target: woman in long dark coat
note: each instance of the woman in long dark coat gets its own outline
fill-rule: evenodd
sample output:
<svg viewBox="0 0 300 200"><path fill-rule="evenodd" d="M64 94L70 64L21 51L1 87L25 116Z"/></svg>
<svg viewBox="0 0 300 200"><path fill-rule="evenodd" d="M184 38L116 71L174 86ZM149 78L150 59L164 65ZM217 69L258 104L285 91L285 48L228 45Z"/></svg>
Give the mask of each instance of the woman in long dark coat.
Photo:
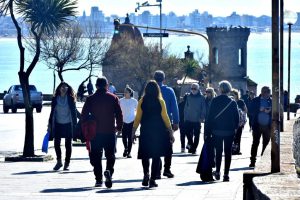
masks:
<svg viewBox="0 0 300 200"><path fill-rule="evenodd" d="M48 124L48 130L50 133L49 141L54 139L54 145L57 158L57 162L53 169L54 170L59 170L62 166L61 150L60 146L62 138L65 138L65 143L66 153L65 157L64 170L68 170L70 162L71 155L72 149L72 138L74 138L75 128L77 121L76 99L74 91L71 86L64 82L62 82L57 87L53 98L51 104L51 111Z"/></svg>
<svg viewBox="0 0 300 200"><path fill-rule="evenodd" d="M158 173L159 169L159 165L160 157L165 156L170 154L172 150L171 145L174 141L173 131L172 130L170 120L166 110L166 106L161 94L159 87L155 81L149 81L145 88L144 95L138 102L137 112L133 127L133 138L135 138L135 133L140 123L141 124L139 142L138 159L142 159L142 162L144 174L144 178L142 184L143 186L156 187L158 186L155 181L155 178ZM149 159L152 158L151 177L149 177L149 166L150 164Z"/></svg>
<svg viewBox="0 0 300 200"><path fill-rule="evenodd" d="M225 153L225 163L223 181L225 182L229 181L229 173L232 155L232 145L235 133L239 125L239 115L237 103L228 96L232 89L231 84L227 81L223 81L219 83L220 95L212 100L210 107L205 125L206 129L205 133L208 138L212 137L213 139L214 146L216 150L216 169L215 176L216 180L220 180L220 169L221 167L223 148Z"/></svg>

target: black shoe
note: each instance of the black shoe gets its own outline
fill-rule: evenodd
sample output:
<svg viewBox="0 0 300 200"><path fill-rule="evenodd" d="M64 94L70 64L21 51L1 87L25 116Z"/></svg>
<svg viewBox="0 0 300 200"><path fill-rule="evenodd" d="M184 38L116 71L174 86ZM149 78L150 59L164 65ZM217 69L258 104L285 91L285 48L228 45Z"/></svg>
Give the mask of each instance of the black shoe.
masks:
<svg viewBox="0 0 300 200"><path fill-rule="evenodd" d="M128 153L127 150L124 150L123 155L123 157L127 157Z"/></svg>
<svg viewBox="0 0 300 200"><path fill-rule="evenodd" d="M220 172L215 172L217 171L213 172L213 176L214 176L216 180L220 180Z"/></svg>
<svg viewBox="0 0 300 200"><path fill-rule="evenodd" d="M149 188L158 187L158 184L154 181L156 180L150 179L149 184Z"/></svg>
<svg viewBox="0 0 300 200"><path fill-rule="evenodd" d="M149 184L149 175L144 175L144 177L142 183L143 186L148 186Z"/></svg>
<svg viewBox="0 0 300 200"><path fill-rule="evenodd" d="M128 152L127 158L132 158L131 154L129 153Z"/></svg>
<svg viewBox="0 0 300 200"><path fill-rule="evenodd" d="M59 159L53 169L55 171L59 170L63 165L62 166L62 161L60 160Z"/></svg>
<svg viewBox="0 0 300 200"><path fill-rule="evenodd" d="M163 176L165 176L169 178L173 178L174 177L174 173L173 175L170 170L166 170L163 172Z"/></svg>
<svg viewBox="0 0 300 200"><path fill-rule="evenodd" d="M101 181L96 181L95 186L96 187L102 187L103 181L102 183L102 179Z"/></svg>
<svg viewBox="0 0 300 200"><path fill-rule="evenodd" d="M67 171L65 170L69 170L69 166L70 162L65 161L63 169L63 170Z"/></svg>
<svg viewBox="0 0 300 200"><path fill-rule="evenodd" d="M251 162L249 166L250 168L254 168L255 166L255 162Z"/></svg>
<svg viewBox="0 0 300 200"><path fill-rule="evenodd" d="M224 174L223 178L223 182L229 182L229 178L228 174Z"/></svg>
<svg viewBox="0 0 300 200"><path fill-rule="evenodd" d="M111 188L112 186L112 181L111 174L109 170L106 170L104 173L105 178L106 178L105 182L105 186L108 188Z"/></svg>
<svg viewBox="0 0 300 200"><path fill-rule="evenodd" d="M156 176L155 179L156 180L160 180L161 179L161 175L160 174Z"/></svg>

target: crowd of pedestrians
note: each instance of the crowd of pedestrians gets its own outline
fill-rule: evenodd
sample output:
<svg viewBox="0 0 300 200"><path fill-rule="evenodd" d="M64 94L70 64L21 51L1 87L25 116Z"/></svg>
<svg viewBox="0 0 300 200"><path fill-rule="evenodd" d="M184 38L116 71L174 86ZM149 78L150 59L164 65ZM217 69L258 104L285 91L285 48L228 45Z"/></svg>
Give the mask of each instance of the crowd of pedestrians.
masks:
<svg viewBox="0 0 300 200"><path fill-rule="evenodd" d="M114 171L117 135L122 136L122 141L124 146L123 157L131 158L132 145L138 140L138 149L137 158L141 160L143 171L142 185L151 188L158 186L157 181L162 175L172 179L175 175L171 171L174 137L174 131L180 130L181 153L185 153L186 149L191 154L197 154L201 129L203 125L204 144L201 151L201 155L197 167L197 171L203 181L211 181L220 180L222 174L224 182L230 181L229 173L232 155L241 155L241 137L247 120L253 133L253 141L251 149L250 167L255 167L256 158L261 135L263 139L262 155L270 140L272 101L270 87L263 87L259 96L254 98L254 92L248 91L241 97L239 91L233 88L229 81L220 81L218 88L209 87L203 90L197 83L190 84L190 91L177 100L173 89L165 84L165 72L156 70L153 77L145 86L143 95L138 101L133 96L134 91L127 85L124 90L123 98L119 99L116 95L116 88L104 77L98 78L95 85L96 89L94 93L93 85L90 79L87 87L89 95L86 99L81 114L77 110L75 93L71 86L64 82L57 87L52 101L48 127L50 134L50 140L54 140L57 162L53 169L58 171L62 166L64 170L69 170L72 147L72 140L79 136L75 132L78 117L83 128L82 133L89 151L90 162L93 167L96 181L95 186L102 187L104 175L106 187L111 188L113 183L112 178ZM63 166L60 146L62 137L65 139L66 156ZM224 151L225 156L224 163L224 172L221 172L222 156ZM106 166L104 171L102 167L103 152L106 159ZM139 135L136 134L139 127Z"/></svg>

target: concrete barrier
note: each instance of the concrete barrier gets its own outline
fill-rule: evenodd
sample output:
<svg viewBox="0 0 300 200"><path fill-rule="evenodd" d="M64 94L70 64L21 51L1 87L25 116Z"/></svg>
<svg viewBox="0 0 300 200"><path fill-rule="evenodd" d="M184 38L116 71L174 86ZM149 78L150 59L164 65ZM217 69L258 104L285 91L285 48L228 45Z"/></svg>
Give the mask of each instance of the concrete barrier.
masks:
<svg viewBox="0 0 300 200"><path fill-rule="evenodd" d="M300 118L296 120L293 126L293 155L295 160L296 170L299 178L300 174Z"/></svg>

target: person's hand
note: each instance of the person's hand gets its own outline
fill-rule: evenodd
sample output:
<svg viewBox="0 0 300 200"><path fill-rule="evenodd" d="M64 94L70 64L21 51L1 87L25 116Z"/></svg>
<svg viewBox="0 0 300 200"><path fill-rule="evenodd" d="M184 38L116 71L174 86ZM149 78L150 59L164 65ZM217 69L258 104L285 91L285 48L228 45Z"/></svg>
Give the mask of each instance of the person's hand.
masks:
<svg viewBox="0 0 300 200"><path fill-rule="evenodd" d="M121 136L122 135L122 131L117 131L117 136Z"/></svg>
<svg viewBox="0 0 300 200"><path fill-rule="evenodd" d="M174 135L170 135L170 141L172 145L175 141Z"/></svg>
<svg viewBox="0 0 300 200"><path fill-rule="evenodd" d="M170 141L172 145L175 141L174 134L173 136L174 133L172 129L171 128L169 129L168 130L170 138Z"/></svg>
<svg viewBox="0 0 300 200"><path fill-rule="evenodd" d="M132 135L131 139L133 143L134 145L137 137L135 133L136 133L136 128L133 128L132 131Z"/></svg>
<svg viewBox="0 0 300 200"><path fill-rule="evenodd" d="M173 131L177 131L179 127L178 124L173 124L172 127Z"/></svg>

